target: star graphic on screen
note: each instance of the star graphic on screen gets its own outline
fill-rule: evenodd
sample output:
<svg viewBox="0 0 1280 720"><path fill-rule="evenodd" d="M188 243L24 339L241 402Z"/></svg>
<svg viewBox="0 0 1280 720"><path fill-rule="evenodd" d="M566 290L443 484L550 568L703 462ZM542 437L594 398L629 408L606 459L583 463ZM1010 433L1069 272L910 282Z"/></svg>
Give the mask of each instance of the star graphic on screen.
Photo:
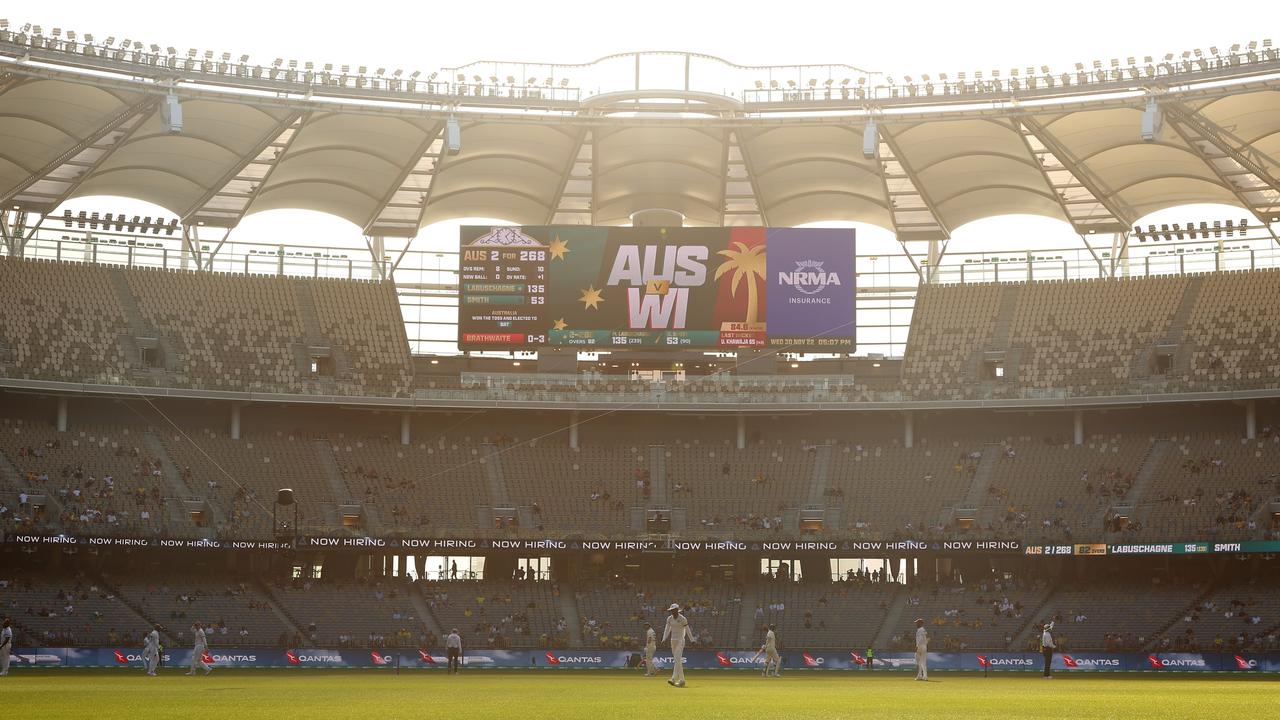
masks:
<svg viewBox="0 0 1280 720"><path fill-rule="evenodd" d="M567 324L563 318L555 320L553 328L556 330L563 330L567 328Z"/></svg>
<svg viewBox="0 0 1280 720"><path fill-rule="evenodd" d="M562 240L557 236L550 244L549 249L553 260L558 259L563 260L565 255L570 251L566 242Z"/></svg>
<svg viewBox="0 0 1280 720"><path fill-rule="evenodd" d="M598 309L599 304L604 301L601 296L602 292L589 285L589 288L582 291L583 295L579 298L579 302L584 303L584 309Z"/></svg>

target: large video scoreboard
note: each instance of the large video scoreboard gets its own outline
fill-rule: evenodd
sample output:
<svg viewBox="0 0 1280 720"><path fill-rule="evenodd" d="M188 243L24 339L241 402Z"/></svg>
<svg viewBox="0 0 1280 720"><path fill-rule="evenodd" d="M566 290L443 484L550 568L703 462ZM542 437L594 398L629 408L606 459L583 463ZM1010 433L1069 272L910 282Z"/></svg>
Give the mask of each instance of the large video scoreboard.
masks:
<svg viewBox="0 0 1280 720"><path fill-rule="evenodd" d="M461 228L459 346L468 350L534 349L544 346L589 349L648 348L730 349L743 348L852 352L855 345L855 238L853 229L781 228L680 228L568 226L489 227L470 226Z"/></svg>

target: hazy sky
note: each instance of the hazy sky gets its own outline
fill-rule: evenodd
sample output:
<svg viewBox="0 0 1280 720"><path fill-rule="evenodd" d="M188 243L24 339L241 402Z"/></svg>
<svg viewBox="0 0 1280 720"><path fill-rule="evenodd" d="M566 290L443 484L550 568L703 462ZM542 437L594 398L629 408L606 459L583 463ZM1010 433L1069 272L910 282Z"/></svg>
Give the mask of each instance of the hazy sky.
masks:
<svg viewBox="0 0 1280 720"><path fill-rule="evenodd" d="M640 50L684 50L710 53L740 64L845 63L890 74L913 75L943 71L1039 66L1068 68L1077 63L1230 45L1276 29L1241 21L1280 17L1274 2L1233 1L1228 12L1178 11L1181 3L1096 2L945 2L845 3L796 0L787 3L648 0L636 3L563 1L293 3L232 0L203 4L144 1L110 3L82 0L47 0L7 10L11 22L38 24L151 43L249 54L261 63L280 57L317 61L432 70L480 59L583 62L611 53Z"/></svg>

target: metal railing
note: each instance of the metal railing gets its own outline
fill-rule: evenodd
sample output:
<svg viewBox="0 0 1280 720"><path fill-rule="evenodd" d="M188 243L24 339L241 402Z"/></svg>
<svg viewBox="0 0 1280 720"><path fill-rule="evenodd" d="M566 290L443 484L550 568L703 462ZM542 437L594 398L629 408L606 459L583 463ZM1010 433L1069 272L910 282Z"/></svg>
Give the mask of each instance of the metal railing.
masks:
<svg viewBox="0 0 1280 720"><path fill-rule="evenodd" d="M1079 63L1073 72L1051 72L1047 67L1012 69L1002 78L999 72L947 75L895 78L843 64L741 66L713 56L691 52L638 52L607 56L588 63L570 64L506 61L484 61L433 72L421 80L420 73L345 65L299 63L281 58L265 66L249 62L249 57L189 49L184 55L174 48L132 41L98 43L38 32L39 27L18 31L0 30L0 52L17 58L29 57L97 71L304 96L329 94L374 100L405 100L449 105L467 97L506 105L568 109L588 96L642 90L683 90L734 98L748 104L818 103L851 105L951 103L1013 96L1026 99L1075 96L1259 75L1280 70L1280 51L1267 42L1232 47L1224 54L1183 53L1180 58L1112 60L1109 68L1094 60L1091 69Z"/></svg>

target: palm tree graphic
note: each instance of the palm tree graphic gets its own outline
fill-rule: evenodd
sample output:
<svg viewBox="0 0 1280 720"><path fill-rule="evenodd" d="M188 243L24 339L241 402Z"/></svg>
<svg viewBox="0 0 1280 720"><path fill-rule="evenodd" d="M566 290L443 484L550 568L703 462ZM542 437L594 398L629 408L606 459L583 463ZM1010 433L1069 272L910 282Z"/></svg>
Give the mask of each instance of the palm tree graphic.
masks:
<svg viewBox="0 0 1280 720"><path fill-rule="evenodd" d="M765 276L766 259L765 246L761 244L748 248L744 242L733 242L732 245L737 249L727 249L716 252L728 258L717 269L714 276L717 281L732 270L731 285L731 296L736 298L737 288L745 282L747 290L747 306L745 322L753 323L758 321L759 301L756 278L763 280Z"/></svg>

